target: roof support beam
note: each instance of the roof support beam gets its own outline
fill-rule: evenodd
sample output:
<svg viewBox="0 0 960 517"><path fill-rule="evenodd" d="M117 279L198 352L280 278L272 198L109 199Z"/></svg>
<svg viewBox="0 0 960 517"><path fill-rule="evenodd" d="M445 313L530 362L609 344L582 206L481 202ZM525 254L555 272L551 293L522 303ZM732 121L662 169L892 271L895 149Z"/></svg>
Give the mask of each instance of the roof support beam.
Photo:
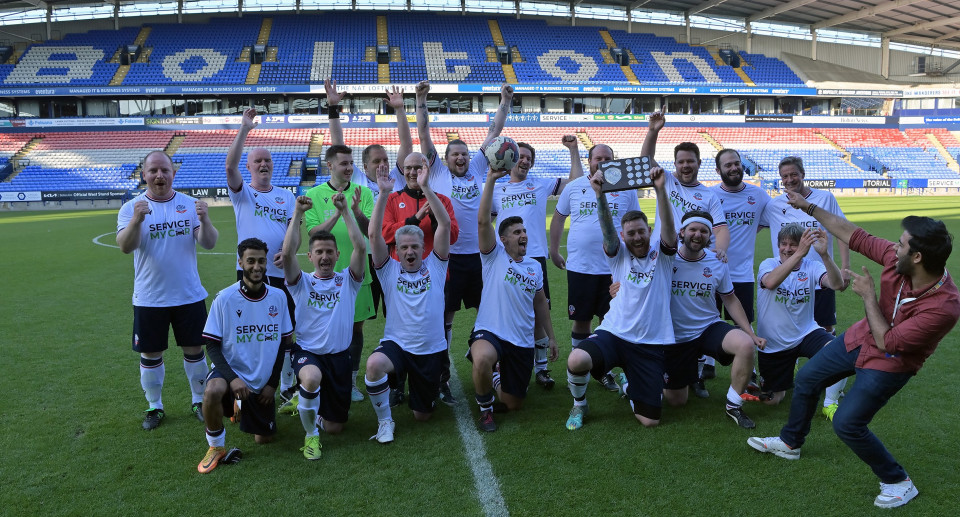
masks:
<svg viewBox="0 0 960 517"><path fill-rule="evenodd" d="M635 2L628 7L628 10L632 11L633 10L641 7L651 2L653 0L640 0Z"/></svg>
<svg viewBox="0 0 960 517"><path fill-rule="evenodd" d="M956 24L960 23L960 20L948 17L941 19L903 27L882 33L882 36L888 37L915 32L924 32L928 29L945 25Z"/></svg>
<svg viewBox="0 0 960 517"><path fill-rule="evenodd" d="M948 40L955 38L960 37L960 30L944 34L934 39L935 42L938 42Z"/></svg>
<svg viewBox="0 0 960 517"><path fill-rule="evenodd" d="M774 16L781 13L790 11L814 2L818 0L793 0L793 1L777 6L765 10L746 18L746 22L749 23Z"/></svg>
<svg viewBox="0 0 960 517"><path fill-rule="evenodd" d="M825 20L812 25L811 29L818 29L841 24L882 13L891 10L917 3L926 0L891 0L883 4L877 5L873 7L865 8L850 13Z"/></svg>
<svg viewBox="0 0 960 517"><path fill-rule="evenodd" d="M895 41L903 43L924 45L928 45L934 47L950 48L955 49L960 49L960 43L941 41L937 42L932 38L913 36L905 35L907 36L898 36L890 37L891 41Z"/></svg>
<svg viewBox="0 0 960 517"><path fill-rule="evenodd" d="M687 16L693 15L717 6L727 1L728 0L710 0L692 7L685 12Z"/></svg>

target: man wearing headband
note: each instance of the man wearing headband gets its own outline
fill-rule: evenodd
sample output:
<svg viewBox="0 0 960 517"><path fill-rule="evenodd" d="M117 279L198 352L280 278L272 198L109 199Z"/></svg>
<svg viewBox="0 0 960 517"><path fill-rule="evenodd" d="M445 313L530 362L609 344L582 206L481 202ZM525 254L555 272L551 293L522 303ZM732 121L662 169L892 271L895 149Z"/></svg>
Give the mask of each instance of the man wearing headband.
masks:
<svg viewBox="0 0 960 517"><path fill-rule="evenodd" d="M810 429L820 391L838 378L856 375L856 381L833 417L833 427L838 436L880 479L880 493L873 502L877 507L890 508L905 505L919 493L907 473L867 426L879 410L913 377L960 318L960 294L945 266L952 250L952 238L943 222L924 217L908 216L902 220L903 231L896 243L872 236L852 223L811 203L801 193L787 192L790 205L812 217L850 249L881 265L879 300L873 278L864 266L858 275L849 270L845 273L853 278L852 290L862 298L866 316L828 344L799 370L788 419L779 436L765 438L753 437L747 441L752 448L788 459L799 459L801 448Z"/></svg>
<svg viewBox="0 0 960 517"><path fill-rule="evenodd" d="M763 349L765 340L755 335L740 303L735 294L727 267L714 252L705 249L709 243L714 222L710 214L700 210L693 210L686 213L681 220L678 252L674 258L670 303L676 345L665 349L665 381L664 398L672 406L685 405L688 399L688 386L697 380L698 357L708 355L726 366L731 365L731 383L726 396L726 414L742 428L753 428L756 424L743 412L741 395L746 389L753 367L753 352L755 348ZM722 320L715 303L718 294L739 329Z"/></svg>

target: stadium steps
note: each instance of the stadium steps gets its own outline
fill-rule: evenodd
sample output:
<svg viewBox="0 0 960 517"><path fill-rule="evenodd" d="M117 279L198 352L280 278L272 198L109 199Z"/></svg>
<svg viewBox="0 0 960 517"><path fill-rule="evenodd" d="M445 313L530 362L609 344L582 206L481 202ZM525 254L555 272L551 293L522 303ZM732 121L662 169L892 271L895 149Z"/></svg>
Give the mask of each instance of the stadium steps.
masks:
<svg viewBox="0 0 960 517"><path fill-rule="evenodd" d="M585 148L590 149L595 145L592 140L586 131L581 130L576 133L577 137L580 142Z"/></svg>
<svg viewBox="0 0 960 517"><path fill-rule="evenodd" d="M378 76L378 84L390 84L390 73L389 64L377 64Z"/></svg>
<svg viewBox="0 0 960 517"><path fill-rule="evenodd" d="M117 49L111 58L108 62L111 63L119 63L120 61L120 57L123 51L123 47Z"/></svg>
<svg viewBox="0 0 960 517"><path fill-rule="evenodd" d="M633 53L632 50L626 49L626 51L629 57L629 64L631 65L635 65L640 64L639 62Z"/></svg>
<svg viewBox="0 0 960 517"><path fill-rule="evenodd" d="M250 63L250 58L252 47L250 46L244 46L241 51L240 55L236 60L236 62L245 62Z"/></svg>
<svg viewBox="0 0 960 517"><path fill-rule="evenodd" d="M29 163L29 159L25 159L25 156L39 144L43 139L43 137L38 135L34 137L29 141L10 158L10 162L13 168L13 172L5 179L6 183L12 181Z"/></svg>
<svg viewBox="0 0 960 517"><path fill-rule="evenodd" d="M494 63L499 62L498 56L497 56L495 48L491 46L487 46L485 49L486 57L486 62Z"/></svg>
<svg viewBox="0 0 960 517"><path fill-rule="evenodd" d="M9 57L5 64L9 64L13 65L17 64L20 58L26 50L26 44L22 45L17 45L14 50L13 54Z"/></svg>
<svg viewBox="0 0 960 517"><path fill-rule="evenodd" d="M715 45L708 45L704 47L709 53L714 60L717 66L728 66L719 55L719 47Z"/></svg>
<svg viewBox="0 0 960 517"><path fill-rule="evenodd" d="M389 62L402 62L403 58L400 47L394 46L389 47Z"/></svg>
<svg viewBox="0 0 960 517"><path fill-rule="evenodd" d="M128 73L130 69L130 65L120 65L109 83L110 86L117 86L122 85L123 81Z"/></svg>
<svg viewBox="0 0 960 517"><path fill-rule="evenodd" d="M377 16L376 24L377 32L377 45L389 45L387 22L386 16Z"/></svg>
<svg viewBox="0 0 960 517"><path fill-rule="evenodd" d="M376 51L376 46L367 46L365 49L363 62L377 62Z"/></svg>
<svg viewBox="0 0 960 517"><path fill-rule="evenodd" d="M164 153L171 157L175 155L183 142L187 138L187 134L176 134L172 137L170 141L164 149Z"/></svg>
<svg viewBox="0 0 960 517"><path fill-rule="evenodd" d="M751 86L757 86L741 68L733 68L733 71L743 80L746 85ZM741 63L741 67L744 65Z"/></svg>
<svg viewBox="0 0 960 517"><path fill-rule="evenodd" d="M274 46L268 46L266 49L266 55L264 61L267 62L277 62L278 52L278 47Z"/></svg>
<svg viewBox="0 0 960 517"><path fill-rule="evenodd" d="M288 177L297 177L301 176L302 172L303 162L302 160L292 160L288 172Z"/></svg>
<svg viewBox="0 0 960 517"><path fill-rule="evenodd" d="M519 82L512 64L503 64L502 67L506 82L510 84L515 84Z"/></svg>
<svg viewBox="0 0 960 517"><path fill-rule="evenodd" d="M935 146L939 153L945 160L949 168L955 172L960 172L960 165L954 157L950 155L950 153L934 133L926 133L926 138Z"/></svg>
<svg viewBox="0 0 960 517"><path fill-rule="evenodd" d="M133 44L138 45L144 45L151 31L151 27L145 26L140 29L138 34L133 43Z"/></svg>
<svg viewBox="0 0 960 517"><path fill-rule="evenodd" d="M458 139L460 139L459 132L455 131L450 131L452 132L446 132L447 141L449 142Z"/></svg>
<svg viewBox="0 0 960 517"><path fill-rule="evenodd" d="M253 85L258 83L262 67L262 64L250 64L245 82L245 84L249 85Z"/></svg>
<svg viewBox="0 0 960 517"><path fill-rule="evenodd" d="M851 153L842 146L818 130L814 130L814 134L827 143L842 153L842 160L850 166L861 172L867 172L852 162Z"/></svg>
<svg viewBox="0 0 960 517"><path fill-rule="evenodd" d="M263 18L257 40L257 45L267 45L269 41L273 21L272 18L266 17L268 18Z"/></svg>
<svg viewBox="0 0 960 517"><path fill-rule="evenodd" d="M705 130L701 130L700 135L708 142L718 151L724 149L724 146Z"/></svg>
<svg viewBox="0 0 960 517"><path fill-rule="evenodd" d="M511 46L511 59L513 63L520 63L525 62L517 46Z"/></svg>
<svg viewBox="0 0 960 517"><path fill-rule="evenodd" d="M609 50L618 47L618 45L607 30L603 29L598 31L604 42L607 46L607 49L600 49L601 55L605 64L616 64ZM631 84L637 85L641 83L630 66L621 66L621 70ZM635 64L636 60L632 53L629 54L630 61L627 61L631 64Z"/></svg>
<svg viewBox="0 0 960 517"><path fill-rule="evenodd" d="M141 63L149 63L149 58L153 51L153 47L144 47L141 52L141 53L136 62Z"/></svg>
<svg viewBox="0 0 960 517"><path fill-rule="evenodd" d="M505 46L506 44L503 39L501 31L499 27L499 23L494 19L488 19L488 25L494 44L498 46Z"/></svg>

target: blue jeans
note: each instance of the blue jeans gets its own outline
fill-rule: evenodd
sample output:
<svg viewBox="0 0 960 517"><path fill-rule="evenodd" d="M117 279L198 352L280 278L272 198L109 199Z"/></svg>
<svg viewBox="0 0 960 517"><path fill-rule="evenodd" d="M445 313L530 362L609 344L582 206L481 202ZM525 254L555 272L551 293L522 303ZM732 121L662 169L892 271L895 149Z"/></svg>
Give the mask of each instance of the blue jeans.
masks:
<svg viewBox="0 0 960 517"><path fill-rule="evenodd" d="M780 437L786 444L794 448L801 448L810 429L812 418L817 410L821 392L828 386L855 373L856 381L848 390L833 419L834 430L840 439L863 461L868 464L880 480L885 483L897 483L907 478L907 474L875 435L867 427L874 416L912 377L914 373L893 373L854 367L861 347L847 353L844 344L844 337L843 333L821 349L800 370L797 375L787 424L781 430Z"/></svg>

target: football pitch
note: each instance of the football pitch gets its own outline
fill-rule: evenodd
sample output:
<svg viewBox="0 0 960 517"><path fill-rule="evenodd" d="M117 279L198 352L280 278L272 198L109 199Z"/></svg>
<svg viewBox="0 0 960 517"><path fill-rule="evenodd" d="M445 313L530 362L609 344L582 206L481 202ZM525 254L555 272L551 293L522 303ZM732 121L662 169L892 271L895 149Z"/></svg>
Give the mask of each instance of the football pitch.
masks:
<svg viewBox="0 0 960 517"><path fill-rule="evenodd" d="M151 433L139 429L146 404L140 388L137 354L131 351L133 259L115 247L116 210L0 213L4 292L0 299L0 418L0 515L102 515L231 513L255 516L302 514L382 516L517 514L521 515L859 515L884 512L871 504L879 489L876 477L835 435L829 422L817 416L799 462L757 453L745 444L749 436L775 436L786 419L790 401L774 407L748 402L744 408L757 424L756 430L742 430L723 413L730 369L718 367L718 378L707 382L710 399L691 398L686 408L665 407L660 427L646 430L634 419L628 403L591 380L588 392L591 411L582 429L571 433L564 426L572 400L565 383L565 359L570 349L565 273L549 265L554 327L562 357L550 366L558 385L549 392L532 383L523 411L497 416L498 431L479 435L469 364L463 357L476 311L459 311L454 328L455 408L439 404L431 422L417 423L407 408L395 408L396 442L384 446L368 440L378 425L368 399L354 404L343 435L321 435L323 458L310 462L302 457L303 431L299 418L279 414L277 441L262 446L227 422L227 446L244 450L244 460L201 476L195 468L207 449L203 428L192 415L180 354L173 344L166 355L165 421ZM878 415L871 427L908 471L922 494L898 514L953 515L960 500L958 462L960 383L960 330L952 331L920 372ZM942 218L955 236L960 238L960 197L859 197L839 199L847 217L877 236L896 241L901 217L911 214ZM199 251L199 269L208 298L235 280L235 225L231 207L216 207L210 214L221 235L213 252ZM863 316L862 302L852 290L838 294L838 330L843 330ZM382 334L383 318L365 324L364 361ZM757 239L757 262L771 255L766 230ZM865 264L877 280L880 267L852 253L853 270ZM956 242L947 269L960 275L960 242ZM652 214L652 201L641 201L643 209Z"/></svg>

